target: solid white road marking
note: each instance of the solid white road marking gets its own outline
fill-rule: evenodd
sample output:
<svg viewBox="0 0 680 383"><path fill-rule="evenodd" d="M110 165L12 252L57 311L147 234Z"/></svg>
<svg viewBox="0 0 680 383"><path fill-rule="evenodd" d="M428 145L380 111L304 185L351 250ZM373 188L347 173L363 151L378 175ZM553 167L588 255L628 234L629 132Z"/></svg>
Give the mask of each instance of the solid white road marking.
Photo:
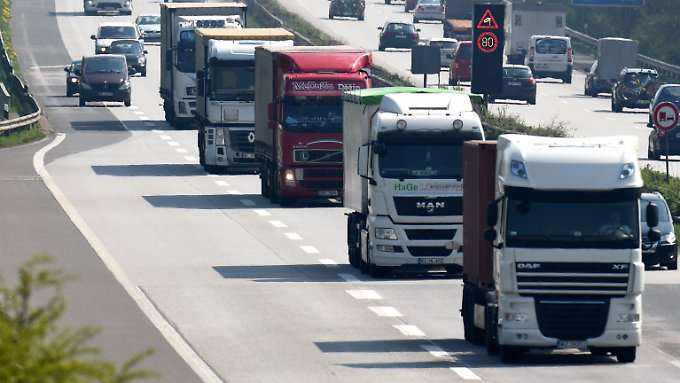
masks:
<svg viewBox="0 0 680 383"><path fill-rule="evenodd" d="M362 290L347 290L345 291L355 299L360 300L379 300L383 298L375 291L373 290L366 290L360 289Z"/></svg>
<svg viewBox="0 0 680 383"><path fill-rule="evenodd" d="M389 306L373 306L367 308L370 310L380 317L402 317L402 315L396 308Z"/></svg>
<svg viewBox="0 0 680 383"><path fill-rule="evenodd" d="M172 137L167 135L160 135L159 138L163 140L172 140Z"/></svg>
<svg viewBox="0 0 680 383"><path fill-rule="evenodd" d="M228 190L227 193L231 195L241 195L242 193L240 191L236 190Z"/></svg>
<svg viewBox="0 0 680 383"><path fill-rule="evenodd" d="M288 227L286 224L278 220L270 220L269 223L276 228L284 228Z"/></svg>
<svg viewBox="0 0 680 383"><path fill-rule="evenodd" d="M139 116L138 118L141 120L145 121L149 121L150 119L149 117L145 116Z"/></svg>
<svg viewBox="0 0 680 383"><path fill-rule="evenodd" d="M360 281L355 275L348 273L339 273L338 276L346 282L353 283L360 282Z"/></svg>
<svg viewBox="0 0 680 383"><path fill-rule="evenodd" d="M184 158L186 161L193 162L197 162L197 159L195 157L191 156L184 156Z"/></svg>
<svg viewBox="0 0 680 383"><path fill-rule="evenodd" d="M412 325L399 324L397 325L393 325L393 327L397 329L399 331L405 336L422 337L426 336L424 332L417 327L418 326Z"/></svg>
<svg viewBox="0 0 680 383"><path fill-rule="evenodd" d="M164 132L160 130L155 129L151 131L154 133L159 134L165 133Z"/></svg>
<svg viewBox="0 0 680 383"><path fill-rule="evenodd" d="M469 368L463 367L451 367L450 369L458 375L461 379L466 380L481 380L480 377L473 373Z"/></svg>
<svg viewBox="0 0 680 383"><path fill-rule="evenodd" d="M271 216L271 213L268 211L264 209L254 209L253 212L260 216ZM278 222L280 221L275 221Z"/></svg>
<svg viewBox="0 0 680 383"><path fill-rule="evenodd" d="M177 142L173 141L169 141L166 143L170 146L171 146L175 147L181 145Z"/></svg>
<svg viewBox="0 0 680 383"><path fill-rule="evenodd" d="M53 179L45 167L44 158L49 151L59 145L65 138L65 134L59 132L53 141L35 153L32 164L46 186L72 222L82 234L102 262L150 321L159 331L172 347L196 373L205 383L224 383L211 368L194 350L158 310L148 297L143 293L139 287L135 286L113 256L109 253L99 238L80 215Z"/></svg>
<svg viewBox="0 0 680 383"><path fill-rule="evenodd" d="M438 358L446 358L450 357L450 353L444 350L440 347L435 345L421 345L421 348L430 353L433 357Z"/></svg>
<svg viewBox="0 0 680 383"><path fill-rule="evenodd" d="M219 186L226 187L230 186L231 185L227 182L222 180L218 180L214 182Z"/></svg>
<svg viewBox="0 0 680 383"><path fill-rule="evenodd" d="M187 149L181 148L176 148L175 150L179 153L184 154L188 152Z"/></svg>
<svg viewBox="0 0 680 383"><path fill-rule="evenodd" d="M250 207L256 206L256 203L254 201L247 199L242 199L241 198L240 203L245 206Z"/></svg>
<svg viewBox="0 0 680 383"><path fill-rule="evenodd" d="M313 246L300 246L300 247L305 253L310 254L318 254L320 253L318 249L317 249Z"/></svg>
<svg viewBox="0 0 680 383"><path fill-rule="evenodd" d="M334 260L330 259L319 259L318 262L327 267L336 267L339 265Z"/></svg>
<svg viewBox="0 0 680 383"><path fill-rule="evenodd" d="M680 361L674 360L670 362L672 365L678 368L680 368Z"/></svg>
<svg viewBox="0 0 680 383"><path fill-rule="evenodd" d="M302 238L299 234L295 233L284 233L284 234L289 240L296 241L302 240Z"/></svg>

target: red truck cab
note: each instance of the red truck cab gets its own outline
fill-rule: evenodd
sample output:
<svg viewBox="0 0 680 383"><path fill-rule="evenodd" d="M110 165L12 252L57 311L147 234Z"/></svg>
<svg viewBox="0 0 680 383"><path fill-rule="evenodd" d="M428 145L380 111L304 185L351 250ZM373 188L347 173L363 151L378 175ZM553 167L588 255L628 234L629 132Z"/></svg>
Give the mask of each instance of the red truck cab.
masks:
<svg viewBox="0 0 680 383"><path fill-rule="evenodd" d="M343 46L321 47L271 47L265 46L256 48L256 114L255 154L260 164L261 191L263 196L285 205L300 199L327 198L340 198L343 192L342 92L372 87L368 69L372 64L372 54L363 50Z"/></svg>

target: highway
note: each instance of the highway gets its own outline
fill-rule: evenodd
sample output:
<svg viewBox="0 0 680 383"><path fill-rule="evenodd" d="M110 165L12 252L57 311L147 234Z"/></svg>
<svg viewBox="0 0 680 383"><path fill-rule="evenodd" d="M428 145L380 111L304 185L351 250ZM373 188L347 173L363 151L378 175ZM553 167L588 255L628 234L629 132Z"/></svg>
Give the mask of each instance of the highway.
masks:
<svg viewBox="0 0 680 383"><path fill-rule="evenodd" d="M122 324L111 318L122 310L128 317L129 327L141 323L124 337L103 337L102 347L124 356L126 350L140 350L151 344L160 350L152 365L164 374L163 382L209 381L214 382L445 382L469 380L510 383L577 382L676 382L680 373L680 309L672 304L680 293L680 272L660 270L646 273L644 340L636 364L620 365L610 358L581 355L535 355L516 365L502 365L497 358L487 356L484 349L464 343L460 312L462 280L434 275L375 280L359 274L347 264L344 208L333 205L283 208L271 205L259 195L259 178L252 175L208 176L197 166L196 131L174 131L164 123L159 94L159 47L149 44L149 77L132 79L132 107L110 103L78 108L76 98L65 98L63 65L94 50L89 37L103 20L130 20L130 17L84 17L80 0L15 1L14 39L28 84L44 105L51 127L64 135L63 141L45 155L45 170L62 196L60 202L99 257L90 249L71 261L75 270L89 270L81 266L99 259L118 277L123 274L140 311L129 301L111 310L108 302L124 299L119 286L90 291L77 308L82 317L115 331ZM608 100L579 96L583 76L579 73L571 86L544 82L539 87L538 106L506 106L530 122L564 121L579 135L632 134L646 138L646 113L608 114ZM369 0L366 21L327 20L327 0L283 0L283 4L325 30L355 45L377 50L377 27L387 18L403 18L403 5L388 6ZM408 52L376 52L377 63L403 73L408 66ZM76 232L48 237L57 247L84 241ZM158 2L138 0L134 15L158 11ZM422 25L424 35L442 34L440 25ZM25 161L46 142L26 148ZM147 322L141 314L158 313ZM54 225L70 226L63 219ZM56 202L44 200L55 210ZM139 302L151 303L153 311ZM111 280L104 272L99 278Z"/></svg>

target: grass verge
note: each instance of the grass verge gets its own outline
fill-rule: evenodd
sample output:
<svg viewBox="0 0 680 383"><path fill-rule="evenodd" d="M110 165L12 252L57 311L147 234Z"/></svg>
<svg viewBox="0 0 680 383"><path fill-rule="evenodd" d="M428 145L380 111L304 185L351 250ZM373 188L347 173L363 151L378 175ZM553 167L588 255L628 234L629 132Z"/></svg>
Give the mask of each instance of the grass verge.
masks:
<svg viewBox="0 0 680 383"><path fill-rule="evenodd" d="M666 180L666 176L665 172L657 171L648 166L642 168L641 173L644 184L643 190L646 192L658 192L663 195L669 206L672 216L680 216L680 178L674 177L669 177L668 183ZM680 224L674 224L675 230L676 233L680 233Z"/></svg>
<svg viewBox="0 0 680 383"><path fill-rule="evenodd" d="M0 148L1 148L19 145L35 141L43 138L45 134L40 127L39 124L36 124L30 128L21 130L17 132L10 133L5 135L0 135Z"/></svg>
<svg viewBox="0 0 680 383"><path fill-rule="evenodd" d="M569 137L569 131L563 122L557 121L553 121L547 125L532 126L527 124L517 115L511 115L504 108L496 113L487 110L482 111L480 117L483 123L488 126L485 132L487 139L495 139L500 135L506 133L523 134L537 136L560 137Z"/></svg>

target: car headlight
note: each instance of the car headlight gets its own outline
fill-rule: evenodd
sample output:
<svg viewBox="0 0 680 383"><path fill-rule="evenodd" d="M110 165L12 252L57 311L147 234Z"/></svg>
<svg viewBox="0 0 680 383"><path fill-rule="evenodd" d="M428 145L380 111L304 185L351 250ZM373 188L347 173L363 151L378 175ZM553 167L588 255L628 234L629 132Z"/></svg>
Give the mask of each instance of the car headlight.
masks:
<svg viewBox="0 0 680 383"><path fill-rule="evenodd" d="M676 241L676 237L674 233L668 233L661 236L660 242L670 244L674 243Z"/></svg>
<svg viewBox="0 0 680 383"><path fill-rule="evenodd" d="M631 323L640 322L641 317L639 313L619 313L617 316L617 322L622 323Z"/></svg>
<svg viewBox="0 0 680 383"><path fill-rule="evenodd" d="M73 83L77 83L78 81L78 79L76 78L72 78L69 80Z"/></svg>
<svg viewBox="0 0 680 383"><path fill-rule="evenodd" d="M100 46L98 49L98 51L102 53L105 52L106 52L106 47L104 46Z"/></svg>
<svg viewBox="0 0 680 383"><path fill-rule="evenodd" d="M89 84L82 82L81 81L80 85L83 90L92 90L92 88Z"/></svg>
<svg viewBox="0 0 680 383"><path fill-rule="evenodd" d="M397 240L398 238L395 230L391 228L375 228L375 235L376 239L385 240Z"/></svg>
<svg viewBox="0 0 680 383"><path fill-rule="evenodd" d="M507 312L503 314L503 318L505 321L514 322L524 322L528 320L529 316L527 313L523 312Z"/></svg>

